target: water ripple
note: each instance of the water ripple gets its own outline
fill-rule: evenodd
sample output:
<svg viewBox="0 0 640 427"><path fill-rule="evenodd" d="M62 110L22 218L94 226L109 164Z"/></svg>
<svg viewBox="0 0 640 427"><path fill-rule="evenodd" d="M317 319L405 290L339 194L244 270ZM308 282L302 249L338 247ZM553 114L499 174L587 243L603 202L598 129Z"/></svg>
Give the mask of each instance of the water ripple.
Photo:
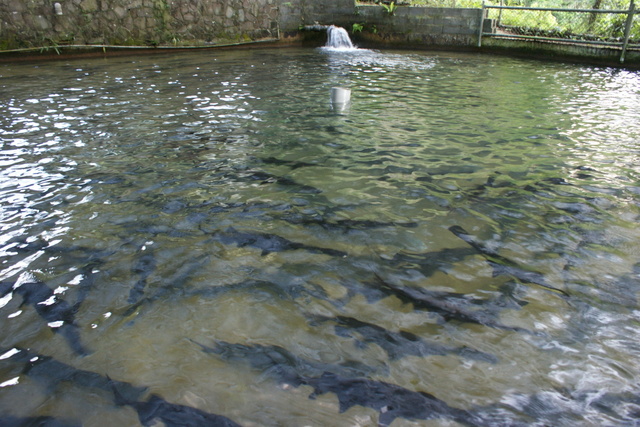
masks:
<svg viewBox="0 0 640 427"><path fill-rule="evenodd" d="M35 391L49 402L71 401L68 416L85 422L114 414L114 386L133 409L149 404L137 386L145 386L159 399L157 408L178 408L184 414L221 412L243 424L366 424L397 417L419 422L430 417L472 424L622 424L630 422L637 405L638 309L638 154L640 78L636 72L465 54L281 49L90 60L4 65L0 114L0 311L3 321L0 380L5 398L0 410L21 416L54 416L53 406L22 398ZM334 85L351 89L351 106L339 114L331 108L329 94ZM136 424L133 412L117 408L124 424ZM72 393L61 397L56 384L66 380ZM86 400L98 387L106 402ZM427 402L436 409L428 415L416 409ZM26 378L38 374L43 387ZM26 402L17 413L10 402Z"/></svg>

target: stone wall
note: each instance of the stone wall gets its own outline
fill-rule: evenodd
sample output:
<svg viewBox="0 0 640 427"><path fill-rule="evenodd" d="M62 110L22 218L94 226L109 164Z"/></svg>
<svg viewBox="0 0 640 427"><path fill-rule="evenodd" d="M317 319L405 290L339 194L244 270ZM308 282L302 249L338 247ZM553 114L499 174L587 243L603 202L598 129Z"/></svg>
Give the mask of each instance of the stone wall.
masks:
<svg viewBox="0 0 640 427"><path fill-rule="evenodd" d="M477 40L477 28L481 13L481 9L462 9L411 7L398 7L392 15L381 6L357 6L353 0L72 0L0 0L0 50L34 47L71 45L204 45L272 38L299 40L305 36L298 31L302 25L331 24L342 26L351 31L354 23L363 25L364 30L354 36L374 43L451 46L473 46ZM316 41L322 37L316 34Z"/></svg>
<svg viewBox="0 0 640 427"><path fill-rule="evenodd" d="M278 12L280 0L56 0L1 0L0 5L0 49L69 44L146 45L167 44L188 45L212 43L222 40L253 40L266 37L278 37Z"/></svg>

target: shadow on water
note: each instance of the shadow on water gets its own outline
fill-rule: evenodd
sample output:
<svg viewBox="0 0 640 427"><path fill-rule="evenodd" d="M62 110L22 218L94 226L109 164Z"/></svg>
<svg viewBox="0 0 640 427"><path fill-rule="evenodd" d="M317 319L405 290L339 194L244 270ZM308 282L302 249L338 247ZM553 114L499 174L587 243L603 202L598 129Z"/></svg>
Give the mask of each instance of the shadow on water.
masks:
<svg viewBox="0 0 640 427"><path fill-rule="evenodd" d="M387 425L424 420L465 425L632 425L640 413L638 347L639 217L638 120L640 77L632 72L460 54L283 49L199 54L4 65L0 68L0 317L0 425L103 425L104 418L123 425ZM350 100L337 110L331 88L348 90Z"/></svg>

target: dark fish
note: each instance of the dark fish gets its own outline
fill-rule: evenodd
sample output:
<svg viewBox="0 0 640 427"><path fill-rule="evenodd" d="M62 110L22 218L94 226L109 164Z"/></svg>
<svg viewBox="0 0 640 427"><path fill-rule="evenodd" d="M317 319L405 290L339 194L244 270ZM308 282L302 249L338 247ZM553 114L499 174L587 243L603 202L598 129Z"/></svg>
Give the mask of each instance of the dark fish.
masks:
<svg viewBox="0 0 640 427"><path fill-rule="evenodd" d="M12 288L12 292L19 295L23 298L23 304L27 304L32 305L40 317L46 321L54 332L62 335L65 339L72 350L79 356L84 356L91 353L81 344L79 329L75 322L75 315L77 307L72 306L53 292L44 282L28 282Z"/></svg>
<svg viewBox="0 0 640 427"><path fill-rule="evenodd" d="M310 385L315 391L308 397L312 398L333 391L338 397L341 413L356 405L372 408L380 412L379 426L389 426L397 417L416 420L444 418L454 420L465 425L480 425L480 420L471 413L467 411L451 407L444 402L425 392L415 392L393 384L362 378L373 369L356 362L348 362L344 364L336 365L308 361L292 354L282 347L274 346L251 346L221 342L216 342L214 347L210 347L197 343L205 352L215 354L226 360L246 362L254 369L259 371L280 383L293 386Z"/></svg>
<svg viewBox="0 0 640 427"><path fill-rule="evenodd" d="M131 270L134 274L138 276L138 280L130 291L128 302L133 303L137 302L142 296L147 283L148 278L156 268L157 264L153 251L151 250L145 253L136 260Z"/></svg>
<svg viewBox="0 0 640 427"><path fill-rule="evenodd" d="M473 426L483 425L482 420L468 411L450 406L445 402L428 393L412 391L397 385L380 381L364 379L345 378L335 374L327 372L318 378L305 378L303 383L309 385L315 389L310 398L331 392L337 395L341 413L354 406L361 406L371 408L380 413L378 422L379 426L388 426L397 418L403 418L411 420L443 419L452 420L464 425Z"/></svg>
<svg viewBox="0 0 640 427"><path fill-rule="evenodd" d="M146 276L142 287L138 280L130 292L130 296L128 302L131 304L122 315L126 317L134 313L139 307L164 297L178 292L186 288L186 284L193 275L202 269L202 267L208 263L210 258L209 254L202 254L190 260L181 266L170 276L162 280L167 285L160 287L153 297L149 297L143 298L144 286L146 286ZM139 269L152 273L151 264L155 269L155 257L153 261L148 259L144 264L138 264ZM137 298L133 300L132 295Z"/></svg>
<svg viewBox="0 0 640 427"><path fill-rule="evenodd" d="M473 323L498 329L527 333L532 334L532 332L526 329L518 327L504 325L497 320L498 317L497 310L490 310L485 307L479 309L474 307L480 306L484 304L488 306L485 300L470 298L463 294L437 291L430 291L426 289L395 285L383 280L380 276L376 275L379 286L383 289L387 289L390 295L394 295L405 303L411 303L415 309L425 310L439 314L446 321L454 320L465 323Z"/></svg>
<svg viewBox="0 0 640 427"><path fill-rule="evenodd" d="M275 184L287 187L293 189L294 192L312 194L318 194L323 192L319 189L312 186L301 184L290 178L276 175L261 171L248 171L241 176L242 179L253 181L258 181L262 184Z"/></svg>
<svg viewBox="0 0 640 427"><path fill-rule="evenodd" d="M115 397L116 406L130 406L137 412L140 423L144 426L155 426L161 423L165 426L170 427L188 426L191 427L235 427L241 425L224 416L210 413L188 406L168 402L159 396L153 394L145 401L134 400L124 397L120 392L115 382L111 386Z"/></svg>
<svg viewBox="0 0 640 427"><path fill-rule="evenodd" d="M278 159L274 157L269 157L267 158L262 158L260 159L263 163L270 164L287 166L291 168L292 170L303 167L309 167L318 166L318 165L311 163L297 161L293 161Z"/></svg>
<svg viewBox="0 0 640 427"><path fill-rule="evenodd" d="M146 393L147 388L134 386L126 382L115 381L107 379L106 377L95 372L79 369L59 361L51 357L38 354L22 349L13 349L12 354L6 360L24 364L22 374L26 375L43 384L47 389L56 389L60 384L67 383L86 388L99 389L110 393L114 384L119 389L121 394L125 395L128 399L132 399L136 400ZM8 350L2 350L2 354L9 354Z"/></svg>
<svg viewBox="0 0 640 427"><path fill-rule="evenodd" d="M148 234L153 236L164 235L171 237L175 237L179 238L192 236L193 234L175 228L167 225L146 223L136 222L120 224L128 233L143 234Z"/></svg>
<svg viewBox="0 0 640 427"><path fill-rule="evenodd" d="M58 244L60 245L49 246L45 248L45 252L53 256L58 256L64 259L65 263L76 265L88 265L94 263L101 264L109 257L117 252L117 249L106 249L102 250L91 247L78 245L67 246Z"/></svg>
<svg viewBox="0 0 640 427"><path fill-rule="evenodd" d="M147 401L141 401L142 396L147 392L147 388L134 386L127 382L117 381L94 372L78 369L47 356L43 356L20 349L14 349L11 355L4 359L25 364L22 373L41 382L50 389L54 389L62 383L67 383L85 388L102 390L113 394L115 398L115 403L120 406L125 405L133 407L138 413L139 420L145 426L156 425L157 421L163 422L167 426L238 426L238 424L223 416L208 413L192 407L170 403L153 394ZM47 426L59 426L56 424L41 424ZM9 354L6 350L1 354Z"/></svg>
<svg viewBox="0 0 640 427"><path fill-rule="evenodd" d="M559 177L550 177L552 178L547 178L542 181L547 182L548 182L555 185L572 185L563 178Z"/></svg>
<svg viewBox="0 0 640 427"><path fill-rule="evenodd" d="M297 224L307 226L312 225L316 225L330 231L339 231L345 233L351 230L366 230L378 228L399 226L400 227L413 228L417 227L418 224L414 222L408 222L404 223L400 222L385 222L370 220L357 220L341 219L332 221L317 217L307 217L296 215L287 215L280 218L292 224Z"/></svg>
<svg viewBox="0 0 640 427"><path fill-rule="evenodd" d="M89 263L80 268L79 272L82 277L79 283L75 286L76 292L76 296L74 304L74 310L77 311L93 288L100 272L99 268L104 262L100 259L90 260Z"/></svg>
<svg viewBox="0 0 640 427"><path fill-rule="evenodd" d="M91 180L83 185L88 185L92 186L96 184L108 184L106 185L121 184L127 182L127 179L122 176L113 174L103 173L97 172L85 176L85 178Z"/></svg>
<svg viewBox="0 0 640 427"><path fill-rule="evenodd" d="M5 244L4 250L10 252L14 251L19 253L32 254L37 252L47 247L49 243L39 237L34 240L29 240L27 235L21 235L16 237L9 239Z"/></svg>
<svg viewBox="0 0 640 427"><path fill-rule="evenodd" d="M168 300L172 301L194 297L208 298L215 298L228 292L239 291L247 291L253 294L266 291L273 294L282 299L287 299L303 291L293 286L286 290L281 286L272 282L250 279L242 282L225 285L190 288L183 285L178 282L165 285L158 288L148 296L140 299L126 309L122 317L127 317L140 310L144 307L160 300Z"/></svg>
<svg viewBox="0 0 640 427"><path fill-rule="evenodd" d="M225 244L235 244L239 247L254 247L262 250L262 256L274 252L278 252L302 249L314 253L318 253L332 256L343 257L348 254L338 250L307 245L302 243L294 242L282 237L273 234L253 232L241 232L230 226L227 230L214 233L213 239Z"/></svg>
<svg viewBox="0 0 640 427"><path fill-rule="evenodd" d="M565 296L569 296L568 293L549 284L541 273L524 269L513 261L482 245L465 230L459 226L453 226L448 229L458 237L466 242L484 256L489 264L493 269L493 273L494 277L500 275L509 275L519 280L524 283L534 284L551 290Z"/></svg>
<svg viewBox="0 0 640 427"><path fill-rule="evenodd" d="M454 264L459 262L468 257L477 254L472 248L445 248L438 251L423 253L418 253L398 252L389 262L396 268L414 268L418 270L428 277L439 271L446 273Z"/></svg>
<svg viewBox="0 0 640 427"><path fill-rule="evenodd" d="M5 427L80 427L83 425L79 422L75 422L70 420L63 420L48 416L24 417L0 416L0 426Z"/></svg>
<svg viewBox="0 0 640 427"><path fill-rule="evenodd" d="M350 360L340 364L330 364L307 360L293 354L282 347L271 345L251 345L235 344L222 341L216 341L213 346L207 346L192 340L206 353L219 355L223 360L240 361L247 363L254 369L282 384L297 386L303 383L304 378L316 376L328 371L337 373L347 377L357 377L370 374L376 371L376 369L362 363Z"/></svg>
<svg viewBox="0 0 640 427"><path fill-rule="evenodd" d="M393 332L377 325L361 321L352 317L340 316L333 317L313 316L311 322L334 322L337 335L356 338L358 334L363 338L357 341L362 345L375 343L385 350L392 361L410 355L422 357L426 356L454 354L464 357L491 363L497 363L497 358L493 355L466 347L452 347L432 342L427 342L415 334L405 331Z"/></svg>

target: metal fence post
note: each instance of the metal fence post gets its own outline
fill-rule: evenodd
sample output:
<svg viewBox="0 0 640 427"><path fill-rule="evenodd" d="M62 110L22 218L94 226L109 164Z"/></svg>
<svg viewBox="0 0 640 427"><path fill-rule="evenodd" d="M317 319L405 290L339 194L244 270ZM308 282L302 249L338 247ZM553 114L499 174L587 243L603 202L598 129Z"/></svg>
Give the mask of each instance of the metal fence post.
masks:
<svg viewBox="0 0 640 427"><path fill-rule="evenodd" d="M620 60L621 63L624 63L625 56L630 36L630 32L634 17L635 13L635 9L634 0L631 0L630 3L628 14L625 27L624 38Z"/></svg>
<svg viewBox="0 0 640 427"><path fill-rule="evenodd" d="M483 0L479 25L478 36L478 45L479 49L481 47L481 43L483 31L485 15L485 1Z"/></svg>

